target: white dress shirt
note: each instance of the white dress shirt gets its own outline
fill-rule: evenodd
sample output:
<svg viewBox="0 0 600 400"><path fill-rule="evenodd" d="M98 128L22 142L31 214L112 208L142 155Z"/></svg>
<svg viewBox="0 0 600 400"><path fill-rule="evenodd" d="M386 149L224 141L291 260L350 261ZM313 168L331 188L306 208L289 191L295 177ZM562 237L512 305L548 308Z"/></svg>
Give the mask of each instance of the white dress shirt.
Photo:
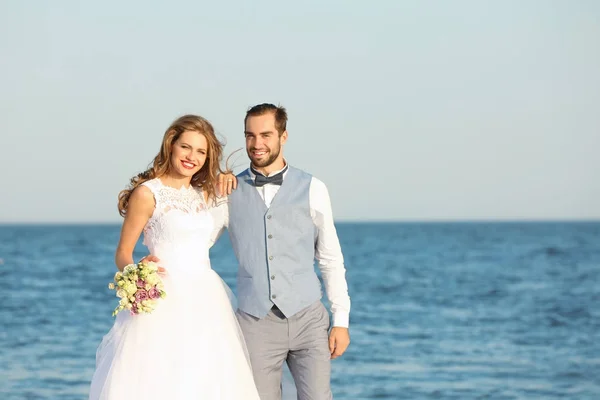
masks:
<svg viewBox="0 0 600 400"><path fill-rule="evenodd" d="M324 284L326 293L331 305L331 310L333 318L333 326L348 328L349 324L350 301L346 279L344 262L340 244L334 224L330 198L327 188L323 182L312 176L309 193L309 204L311 217L317 229L317 236L315 254ZM228 203L221 198L216 202L216 206L211 209L215 222L215 227L212 238L214 243L229 224L229 214ZM273 184L267 184L256 188L268 208L281 186ZM254 181L255 175L249 169L250 176ZM271 172L270 176L277 174L282 170ZM288 174L286 170L283 179Z"/></svg>

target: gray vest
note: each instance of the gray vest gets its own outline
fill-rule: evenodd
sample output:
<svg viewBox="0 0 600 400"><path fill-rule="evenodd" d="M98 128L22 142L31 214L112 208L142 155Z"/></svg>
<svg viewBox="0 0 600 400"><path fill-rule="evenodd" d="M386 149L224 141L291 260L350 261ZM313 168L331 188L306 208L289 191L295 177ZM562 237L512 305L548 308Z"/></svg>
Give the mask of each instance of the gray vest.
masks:
<svg viewBox="0 0 600 400"><path fill-rule="evenodd" d="M309 201L309 193L312 176L296 168L289 167L282 185L268 209L255 186L247 170L238 175L238 187L229 197L229 222L228 231L239 265L237 281L238 295L238 306L240 310L258 318L264 317L275 303L282 312L288 318L321 298L322 294L321 285L314 269L316 230L310 214Z"/></svg>

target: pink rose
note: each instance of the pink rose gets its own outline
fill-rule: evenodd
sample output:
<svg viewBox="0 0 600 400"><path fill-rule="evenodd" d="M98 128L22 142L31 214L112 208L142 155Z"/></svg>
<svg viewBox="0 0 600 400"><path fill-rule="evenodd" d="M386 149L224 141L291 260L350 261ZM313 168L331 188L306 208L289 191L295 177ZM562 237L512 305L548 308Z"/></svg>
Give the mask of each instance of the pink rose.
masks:
<svg viewBox="0 0 600 400"><path fill-rule="evenodd" d="M138 313L137 303L136 305L135 302L132 306L132 308L130 310L131 315L139 314Z"/></svg>
<svg viewBox="0 0 600 400"><path fill-rule="evenodd" d="M137 287L140 288L144 288L145 284L144 280L140 279L139 278L136 282Z"/></svg>
<svg viewBox="0 0 600 400"><path fill-rule="evenodd" d="M158 299L160 296L160 292L155 286L148 291L148 295L150 299Z"/></svg>
<svg viewBox="0 0 600 400"><path fill-rule="evenodd" d="M142 289L138 289L135 294L135 298L138 303L148 299L148 293L146 290Z"/></svg>

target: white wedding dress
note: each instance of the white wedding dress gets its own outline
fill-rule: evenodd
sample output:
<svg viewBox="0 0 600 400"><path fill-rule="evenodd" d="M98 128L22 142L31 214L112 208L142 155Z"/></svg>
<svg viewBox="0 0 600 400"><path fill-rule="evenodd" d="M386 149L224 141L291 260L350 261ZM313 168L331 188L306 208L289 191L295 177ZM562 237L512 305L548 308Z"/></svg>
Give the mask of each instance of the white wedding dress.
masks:
<svg viewBox="0 0 600 400"><path fill-rule="evenodd" d="M209 257L214 225L213 218L200 190L193 188L174 189L162 184L158 178L144 183L154 194L156 205L154 213L144 229L144 242L151 254L156 255L167 272L163 277L167 298L159 299L155 310L150 314L131 315L126 309L117 315L114 325L99 345L96 355L96 369L91 382L89 400L99 400L158 400L225 399L230 400L259 399L252 375L245 343L234 312L231 292L225 283L211 268Z"/></svg>

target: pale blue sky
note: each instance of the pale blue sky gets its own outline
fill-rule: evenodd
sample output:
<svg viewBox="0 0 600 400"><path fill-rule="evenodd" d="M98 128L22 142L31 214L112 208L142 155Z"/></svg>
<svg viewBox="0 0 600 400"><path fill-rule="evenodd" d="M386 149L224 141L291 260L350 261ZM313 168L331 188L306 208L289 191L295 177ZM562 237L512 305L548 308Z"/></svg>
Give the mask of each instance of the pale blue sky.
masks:
<svg viewBox="0 0 600 400"><path fill-rule="evenodd" d="M182 113L198 113L208 118L228 141L227 152L243 146L243 115L249 106L263 102L280 103L288 108L290 139L284 151L289 162L314 174L328 184L337 220L576 219L600 217L600 1L318 1L288 2L243 1L211 2L185 1L23 2L15 0L0 2L0 169L3 181L0 197L0 222L119 222L115 197L132 175L146 167L158 150L164 129ZM245 152L239 159L240 166L246 166Z"/></svg>

